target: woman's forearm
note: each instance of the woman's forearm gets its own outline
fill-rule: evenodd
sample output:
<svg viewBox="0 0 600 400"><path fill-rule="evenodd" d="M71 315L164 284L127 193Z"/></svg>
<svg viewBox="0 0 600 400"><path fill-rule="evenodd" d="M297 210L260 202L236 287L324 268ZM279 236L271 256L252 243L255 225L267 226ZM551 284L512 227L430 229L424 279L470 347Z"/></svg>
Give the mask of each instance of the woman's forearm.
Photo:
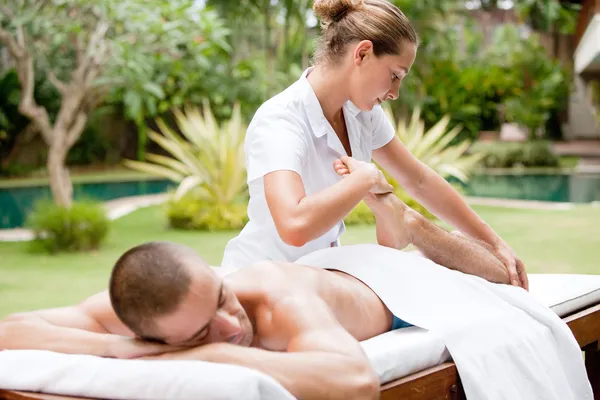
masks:
<svg viewBox="0 0 600 400"><path fill-rule="evenodd" d="M377 177L375 169L371 170L365 169L349 175L337 183L319 192L306 196L300 200L295 208L291 213L291 217L286 219L278 228L279 234L286 243L296 246L300 246L323 235L345 217L369 192L375 184Z"/></svg>
<svg viewBox="0 0 600 400"><path fill-rule="evenodd" d="M464 233L472 237L483 241L491 245L495 245L499 238L490 226L481 219L458 192L443 178L428 167L419 185L411 187L406 187L407 192L433 214L442 220L452 225Z"/></svg>

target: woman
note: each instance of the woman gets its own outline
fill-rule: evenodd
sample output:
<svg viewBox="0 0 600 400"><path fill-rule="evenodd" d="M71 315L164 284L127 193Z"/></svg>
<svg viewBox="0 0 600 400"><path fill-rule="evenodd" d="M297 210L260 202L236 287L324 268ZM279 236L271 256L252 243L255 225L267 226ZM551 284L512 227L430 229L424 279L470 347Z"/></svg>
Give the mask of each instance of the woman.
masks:
<svg viewBox="0 0 600 400"><path fill-rule="evenodd" d="M371 161L372 157L395 178L406 191L438 217L451 224L467 235L487 243L507 267L513 284L527 288L527 278L522 264L510 247L477 215L445 180L413 156L396 136L380 105L384 101L398 98L399 87L415 61L418 37L409 21L399 9L385 0L315 0L314 11L321 21L323 32L315 52L314 67L308 68L295 83L263 104L257 111L248 128L245 144L250 199L248 209L249 221L239 235L227 244L222 265L240 267L265 259L291 261L318 249L337 245L344 230L343 218L369 193L384 193L392 189ZM345 157L351 157L368 163L359 163L362 169L342 179L332 167L335 161Z"/></svg>

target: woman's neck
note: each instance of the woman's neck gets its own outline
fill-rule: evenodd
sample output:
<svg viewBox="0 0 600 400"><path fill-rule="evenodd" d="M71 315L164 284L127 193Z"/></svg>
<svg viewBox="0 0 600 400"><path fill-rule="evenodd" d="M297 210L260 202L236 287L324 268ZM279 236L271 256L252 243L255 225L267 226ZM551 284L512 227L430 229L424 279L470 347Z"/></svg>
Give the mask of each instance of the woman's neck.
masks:
<svg viewBox="0 0 600 400"><path fill-rule="evenodd" d="M306 78L314 91L323 111L325 118L331 123L340 117L342 108L345 103L349 98L347 87L348 82L345 74L343 70L334 70L317 64Z"/></svg>

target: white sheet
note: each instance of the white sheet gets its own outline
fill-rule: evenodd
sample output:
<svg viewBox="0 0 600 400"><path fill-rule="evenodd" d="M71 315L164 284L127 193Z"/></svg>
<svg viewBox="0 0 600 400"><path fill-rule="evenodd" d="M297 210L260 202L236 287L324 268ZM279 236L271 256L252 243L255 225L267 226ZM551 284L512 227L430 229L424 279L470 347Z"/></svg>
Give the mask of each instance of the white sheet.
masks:
<svg viewBox="0 0 600 400"><path fill-rule="evenodd" d="M592 399L592 393L579 348L570 330L555 313L520 288L492 284L480 278L447 269L417 255L370 244L323 249L303 257L296 263L343 271L360 279L374 290L396 316L439 335L457 365L468 399L494 399L527 400L536 399L577 400Z"/></svg>
<svg viewBox="0 0 600 400"><path fill-rule="evenodd" d="M291 400L295 398L269 376L253 370L237 366L196 361L146 360L121 360L82 355L70 355L38 350L10 350L0 352L0 388L11 390L18 390L107 399L140 400L179 399L183 400L194 399L234 400L242 399L259 400Z"/></svg>
<svg viewBox="0 0 600 400"><path fill-rule="evenodd" d="M361 342L361 344L379 377L382 384L432 367L451 359L450 355L441 337L433 332L417 327L392 331ZM563 317L582 308L600 303L600 275L550 274L529 274L530 290L531 295L546 306L551 308L558 316Z"/></svg>

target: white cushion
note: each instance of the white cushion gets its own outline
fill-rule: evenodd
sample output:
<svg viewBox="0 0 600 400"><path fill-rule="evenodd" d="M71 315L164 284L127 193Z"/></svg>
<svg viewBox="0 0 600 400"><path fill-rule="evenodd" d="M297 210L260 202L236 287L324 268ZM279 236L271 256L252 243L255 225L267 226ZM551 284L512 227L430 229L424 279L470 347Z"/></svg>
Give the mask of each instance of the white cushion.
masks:
<svg viewBox="0 0 600 400"><path fill-rule="evenodd" d="M530 286L530 293L541 302L556 312L559 316L563 317L574 312L591 305L600 303L600 275L551 274L529 274Z"/></svg>
<svg viewBox="0 0 600 400"><path fill-rule="evenodd" d="M0 389L17 390L106 399L129 400L146 400L169 399L179 400L198 399L231 400L243 399L254 400L291 400L295 398L270 376L258 371L239 366L198 361L174 360L131 360L113 359L84 355L62 354L40 350L6 350L0 352Z"/></svg>
<svg viewBox="0 0 600 400"><path fill-rule="evenodd" d="M448 351L440 338L430 331L416 327L411 327L385 333L361 343L379 377L382 384L432 367L450 359ZM536 274L529 274L530 288L530 293L542 303L550 308L562 317L581 309L600 302L600 275Z"/></svg>

